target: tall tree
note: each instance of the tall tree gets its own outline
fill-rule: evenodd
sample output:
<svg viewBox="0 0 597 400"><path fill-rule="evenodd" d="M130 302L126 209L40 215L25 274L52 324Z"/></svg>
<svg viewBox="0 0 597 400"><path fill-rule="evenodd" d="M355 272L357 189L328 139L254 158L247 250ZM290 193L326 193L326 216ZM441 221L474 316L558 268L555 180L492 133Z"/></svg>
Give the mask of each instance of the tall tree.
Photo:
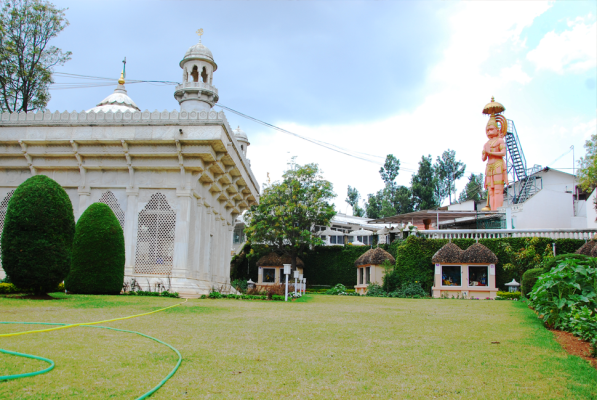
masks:
<svg viewBox="0 0 597 400"><path fill-rule="evenodd" d="M413 203L413 207L415 211L437 208L439 205L436 200L434 188L437 183L433 167L431 161L432 159L430 154L428 157L422 156L417 173L412 176L411 183L411 187Z"/></svg>
<svg viewBox="0 0 597 400"><path fill-rule="evenodd" d="M258 205L254 205L246 212L245 217L248 225L245 229L248 243L265 244L280 252L290 256L293 270L296 266L296 258L309 247L323 244L322 239L314 234L311 230L314 225L328 226L335 213L333 205L329 203L335 196L331 183L323 179L317 164L308 164L301 166L296 164L284 173L282 182L275 182L265 189Z"/></svg>
<svg viewBox="0 0 597 400"><path fill-rule="evenodd" d="M398 187L394 196L394 208L398 214L403 214L413 212L413 198L411 189L405 186L398 186Z"/></svg>
<svg viewBox="0 0 597 400"><path fill-rule="evenodd" d="M399 174L400 166L400 162L393 154L388 154L384 163L384 166L380 168L379 172L384 183L386 187L395 185L395 179Z"/></svg>
<svg viewBox="0 0 597 400"><path fill-rule="evenodd" d="M382 213L383 191L381 190L374 194L368 194L368 199L365 205L365 213L368 218L376 219L382 217Z"/></svg>
<svg viewBox="0 0 597 400"><path fill-rule="evenodd" d="M583 190L590 192L594 190L597 186L597 134L593 134L590 139L586 141L584 146L586 151L585 157L581 157L579 161L579 168L578 172L579 182Z"/></svg>
<svg viewBox="0 0 597 400"><path fill-rule="evenodd" d="M364 216L364 211L359 205L360 195L357 189L353 188L349 185L348 188L347 193L347 197L345 201L352 207L353 215L356 216L360 217Z"/></svg>
<svg viewBox="0 0 597 400"><path fill-rule="evenodd" d="M485 194L484 191L484 187L483 174L478 174L478 175L471 173L468 178L468 182L463 190L460 194L458 200L459 202L463 202L469 200L481 201Z"/></svg>
<svg viewBox="0 0 597 400"><path fill-rule="evenodd" d="M441 157L438 156L434 166L434 170L437 178L437 183L436 196L440 205L447 196L451 205L452 203L451 196L456 193L456 189L455 182L465 174L466 165L460 161L456 161L455 152L456 151L448 149L442 153Z"/></svg>
<svg viewBox="0 0 597 400"><path fill-rule="evenodd" d="M64 9L58 9L52 3L41 0L3 0L4 4L0 13L0 109L5 112L26 112L45 108L50 99L49 86L53 82L51 73L54 66L63 64L70 59L71 52L64 53L59 48L49 45L49 41L56 36L69 24L64 15Z"/></svg>

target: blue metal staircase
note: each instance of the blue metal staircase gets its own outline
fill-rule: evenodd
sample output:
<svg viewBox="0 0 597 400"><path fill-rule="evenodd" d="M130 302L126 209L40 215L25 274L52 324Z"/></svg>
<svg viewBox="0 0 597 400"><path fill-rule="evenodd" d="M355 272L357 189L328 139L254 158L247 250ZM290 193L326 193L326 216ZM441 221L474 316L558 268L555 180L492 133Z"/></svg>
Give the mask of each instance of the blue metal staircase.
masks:
<svg viewBox="0 0 597 400"><path fill-rule="evenodd" d="M508 176L513 171L519 183L517 192L517 185L512 182L512 193L507 193L508 197L512 204L519 204L524 202L538 191L536 177L534 173L540 170L541 166L535 166L529 170L526 165L526 161L513 120L508 120L507 132L505 139L507 150L507 158Z"/></svg>

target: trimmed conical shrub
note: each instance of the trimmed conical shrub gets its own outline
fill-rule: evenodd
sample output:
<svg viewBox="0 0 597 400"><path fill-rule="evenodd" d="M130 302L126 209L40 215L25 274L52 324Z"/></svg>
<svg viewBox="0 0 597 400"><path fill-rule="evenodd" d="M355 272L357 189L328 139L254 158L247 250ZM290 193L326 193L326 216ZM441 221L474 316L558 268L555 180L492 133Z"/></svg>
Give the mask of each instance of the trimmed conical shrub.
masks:
<svg viewBox="0 0 597 400"><path fill-rule="evenodd" d="M30 288L39 294L51 291L68 275L71 263L71 255L75 226L72 204L66 192L58 183L44 175L37 175L28 179L19 186L9 201L1 240L2 266L14 285L21 288Z"/></svg>
<svg viewBox="0 0 597 400"><path fill-rule="evenodd" d="M125 257L125 249L123 231L116 216L107 204L99 203L93 203L83 212L76 225L76 231L73 246L73 252L71 270L65 281L65 288L68 292L84 294L119 294L123 286Z"/></svg>

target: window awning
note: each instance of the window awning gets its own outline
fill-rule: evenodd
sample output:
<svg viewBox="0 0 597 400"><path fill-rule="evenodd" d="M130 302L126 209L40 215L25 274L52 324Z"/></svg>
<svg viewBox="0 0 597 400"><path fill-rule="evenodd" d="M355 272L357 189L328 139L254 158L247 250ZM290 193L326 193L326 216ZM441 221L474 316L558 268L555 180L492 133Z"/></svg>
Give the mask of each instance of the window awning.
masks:
<svg viewBox="0 0 597 400"><path fill-rule="evenodd" d="M505 214L504 212L490 211L481 211L465 210L461 211L437 210L423 210L414 212L396 215L394 216L381 218L369 221L369 223L375 224L394 223L411 223L414 225L424 225L425 221L439 223L449 221L454 221L460 218L483 218L483 219L495 216L500 216Z"/></svg>

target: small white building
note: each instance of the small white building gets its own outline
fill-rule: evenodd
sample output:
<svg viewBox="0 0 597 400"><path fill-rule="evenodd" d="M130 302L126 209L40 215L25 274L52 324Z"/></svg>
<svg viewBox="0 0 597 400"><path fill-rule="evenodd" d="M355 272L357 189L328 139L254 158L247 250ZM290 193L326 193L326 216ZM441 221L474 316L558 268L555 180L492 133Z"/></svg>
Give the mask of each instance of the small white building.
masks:
<svg viewBox="0 0 597 400"><path fill-rule="evenodd" d="M214 286L229 289L231 234L237 217L259 198L259 186L251 170L247 154L248 139L244 131L232 131L223 112L212 110L219 97L218 91L213 85L213 74L217 68L211 50L199 43L189 48L179 65L183 69L182 83L175 88L174 97L180 104L180 111L142 111L127 94L122 76L114 93L88 111L0 114L0 230L3 226L7 204L16 187L32 175L45 174L63 186L71 200L76 218L93 202L103 202L111 207L123 227L126 247L125 280L135 279L144 289L150 284L171 282L171 289L189 297L207 293Z"/></svg>

